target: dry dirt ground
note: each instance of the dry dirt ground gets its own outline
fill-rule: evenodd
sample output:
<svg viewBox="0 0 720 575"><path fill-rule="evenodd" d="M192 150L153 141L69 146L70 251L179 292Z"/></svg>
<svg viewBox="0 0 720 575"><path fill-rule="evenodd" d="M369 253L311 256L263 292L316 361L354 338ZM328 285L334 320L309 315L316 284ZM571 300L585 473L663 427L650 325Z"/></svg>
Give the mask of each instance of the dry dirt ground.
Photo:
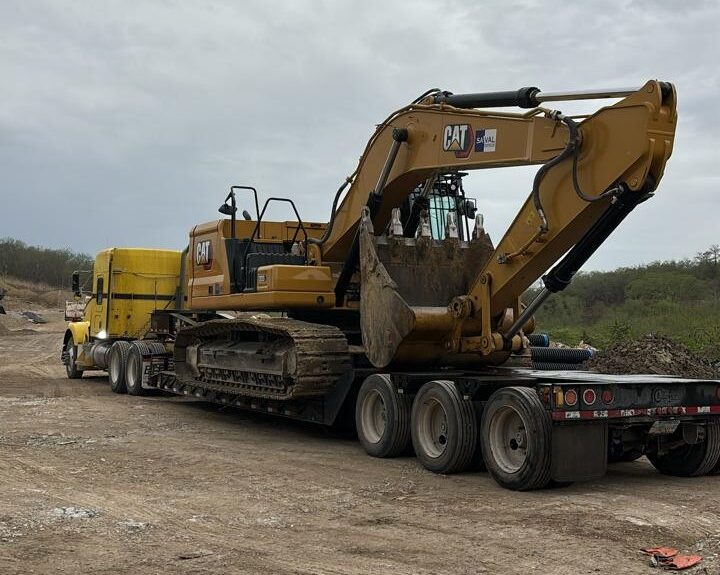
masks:
<svg viewBox="0 0 720 575"><path fill-rule="evenodd" d="M534 493L513 493L499 488L484 472L439 477L423 470L411 457L380 461L366 456L356 441L313 427L170 397L137 398L112 394L104 377L87 377L79 381L66 380L58 358L63 323L57 312L48 325L35 326L13 317L2 319L9 328L35 330L0 334L0 573L102 573L123 574L336 573L413 574L438 573L497 574L654 573L637 549L651 545L667 545L704 555L703 564L691 572L717 575L720 557L720 477L684 480L660 476L646 460L613 466L604 480Z"/></svg>

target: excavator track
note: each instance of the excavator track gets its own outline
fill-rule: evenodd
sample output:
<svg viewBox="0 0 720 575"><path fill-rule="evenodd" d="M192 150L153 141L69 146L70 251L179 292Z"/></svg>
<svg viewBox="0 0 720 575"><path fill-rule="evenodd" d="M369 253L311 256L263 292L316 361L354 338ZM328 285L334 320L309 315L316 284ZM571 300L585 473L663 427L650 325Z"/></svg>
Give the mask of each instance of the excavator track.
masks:
<svg viewBox="0 0 720 575"><path fill-rule="evenodd" d="M196 389L232 395L270 399L288 400L325 394L352 365L346 337L337 327L284 318L251 316L246 318L210 320L201 325L180 329L174 347L174 361L177 380Z"/></svg>

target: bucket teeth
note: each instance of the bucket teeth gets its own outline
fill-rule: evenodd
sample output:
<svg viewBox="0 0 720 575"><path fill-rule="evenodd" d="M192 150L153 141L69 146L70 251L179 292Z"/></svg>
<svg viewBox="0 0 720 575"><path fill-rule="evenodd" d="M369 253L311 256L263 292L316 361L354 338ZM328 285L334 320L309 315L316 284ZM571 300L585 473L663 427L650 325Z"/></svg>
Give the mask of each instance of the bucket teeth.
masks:
<svg viewBox="0 0 720 575"><path fill-rule="evenodd" d="M432 238L431 227L429 221L428 214L426 210L422 210L420 217L419 236L423 238Z"/></svg>
<svg viewBox="0 0 720 575"><path fill-rule="evenodd" d="M361 214L361 224L370 234L374 234L374 227L372 222L372 218L370 216L370 211L367 207L363 207Z"/></svg>
<svg viewBox="0 0 720 575"><path fill-rule="evenodd" d="M475 226L473 230L472 239L479 239L483 237L485 233L484 226L484 219L482 214L477 214L475 217Z"/></svg>
<svg viewBox="0 0 720 575"><path fill-rule="evenodd" d="M445 229L445 239L458 239L459 237L457 218L457 214L453 211L447 213Z"/></svg>
<svg viewBox="0 0 720 575"><path fill-rule="evenodd" d="M400 208L393 208L391 214L391 221L388 230L388 238L396 237L401 238L404 236L404 232L401 220L401 212Z"/></svg>

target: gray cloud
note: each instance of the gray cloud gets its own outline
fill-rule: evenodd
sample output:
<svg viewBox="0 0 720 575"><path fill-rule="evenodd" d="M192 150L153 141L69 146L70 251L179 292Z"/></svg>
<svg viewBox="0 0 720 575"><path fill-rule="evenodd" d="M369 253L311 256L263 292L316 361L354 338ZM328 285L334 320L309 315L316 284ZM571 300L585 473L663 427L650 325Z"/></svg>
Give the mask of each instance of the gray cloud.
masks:
<svg viewBox="0 0 720 575"><path fill-rule="evenodd" d="M656 198L641 207L591 261L589 267L604 268L689 255L719 240L716 222L720 173L716 143L720 122L714 112L714 100L720 89L717 41L720 13L717 2L558 2L520 1L469 3L444 1L382 2L234 2L230 1L129 3L17 0L0 5L0 74L3 84L0 112L0 234L33 243L93 252L107 245L181 247L192 224L217 218L215 210L230 183L256 184L263 195L287 195L298 201L305 219L326 221L335 187L352 170L376 122L432 85L457 92L512 89L531 84L554 90L640 84L651 77L675 82L679 93L680 121L675 150ZM534 167L476 172L467 179L467 193L478 198L490 231L497 240L530 190ZM569 112L591 109L592 103L564 107Z"/></svg>

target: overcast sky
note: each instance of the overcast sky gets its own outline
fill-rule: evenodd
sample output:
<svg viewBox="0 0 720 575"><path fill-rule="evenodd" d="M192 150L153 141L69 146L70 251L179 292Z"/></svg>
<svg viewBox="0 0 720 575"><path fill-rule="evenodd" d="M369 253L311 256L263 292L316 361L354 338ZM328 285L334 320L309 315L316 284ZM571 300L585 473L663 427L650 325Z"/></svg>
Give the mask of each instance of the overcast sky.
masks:
<svg viewBox="0 0 720 575"><path fill-rule="evenodd" d="M0 237L14 237L31 244L93 252L110 245L183 248L191 225L219 217L216 211L231 184L255 185L263 195L290 196L298 203L303 219L327 221L335 188L351 172L375 124L431 86L459 93L513 89L533 85L547 91L639 85L652 78L675 82L679 96L679 125L673 154L655 199L640 206L588 264L590 270L688 256L720 241L720 64L720 1L650 0L552 3L537 1L272 1L63 1L1 0L0 11ZM491 235L497 241L528 194L536 167L477 171L466 179L466 194L477 199ZM588 102L570 111L595 109L599 102Z"/></svg>

